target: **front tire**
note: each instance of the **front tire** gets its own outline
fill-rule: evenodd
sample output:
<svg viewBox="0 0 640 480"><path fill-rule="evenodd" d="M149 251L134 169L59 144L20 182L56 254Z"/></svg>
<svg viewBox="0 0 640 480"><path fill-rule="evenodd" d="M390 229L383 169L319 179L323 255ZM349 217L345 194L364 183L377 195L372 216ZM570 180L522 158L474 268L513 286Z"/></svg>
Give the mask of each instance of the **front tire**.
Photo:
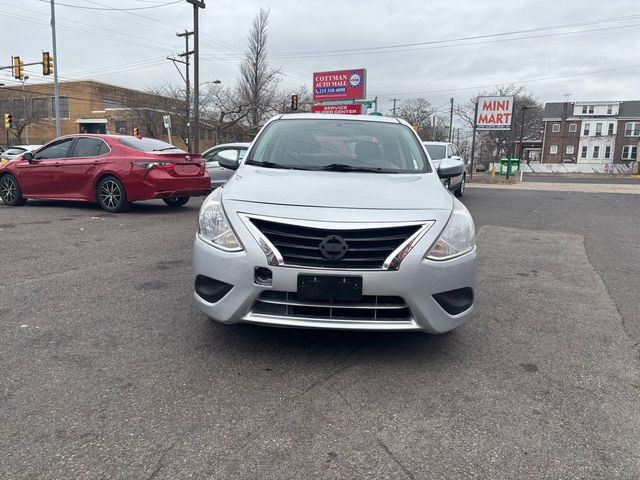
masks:
<svg viewBox="0 0 640 480"><path fill-rule="evenodd" d="M182 196L184 197L168 197L163 199L163 200L168 206L173 207L178 207L183 206L189 201L190 197L186 196Z"/></svg>
<svg viewBox="0 0 640 480"><path fill-rule="evenodd" d="M459 198L463 197L465 191L466 183L466 176L464 173L460 184L454 191L454 195Z"/></svg>
<svg viewBox="0 0 640 480"><path fill-rule="evenodd" d="M0 197L7 206L16 206L23 205L27 202L22 196L21 190L17 180L12 174L6 174L0 178Z"/></svg>
<svg viewBox="0 0 640 480"><path fill-rule="evenodd" d="M124 187L120 181L115 176L108 176L100 180L97 189L97 201L101 208L110 213L115 213L123 211L127 209L129 205Z"/></svg>

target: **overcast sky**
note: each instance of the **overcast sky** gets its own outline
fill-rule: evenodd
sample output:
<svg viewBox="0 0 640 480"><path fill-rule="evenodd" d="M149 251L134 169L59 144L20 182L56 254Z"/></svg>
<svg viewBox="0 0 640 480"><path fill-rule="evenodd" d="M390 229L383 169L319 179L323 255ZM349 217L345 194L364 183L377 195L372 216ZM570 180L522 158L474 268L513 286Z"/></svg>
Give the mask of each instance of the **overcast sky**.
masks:
<svg viewBox="0 0 640 480"><path fill-rule="evenodd" d="M513 1L495 0L409 0L395 1L373 0L280 0L271 2L246 0L206 0L207 8L201 11L201 82L219 79L228 86L235 85L250 23L261 7L270 9L268 48L271 64L282 71L284 87L311 86L312 72L365 67L368 71L368 97L379 96L381 109L388 110L392 98L426 97L435 108L445 104L452 95L458 103L466 101L474 92L513 82L521 84L542 101L562 101L568 92L571 100L640 100L640 5L634 0L597 1L591 0ZM184 51L184 40L174 34L192 28L192 6L185 1L160 7L172 0L56 0L59 79L90 79L140 89L182 82L174 66L165 57ZM38 61L42 50L51 50L50 0L0 0L1 31L0 64L9 65L11 55L19 55L25 62ZM44 81L40 67L27 67L28 83ZM98 8L139 8L133 11L91 10L69 7L62 4ZM0 72L0 83L14 84L7 70ZM357 50L409 44L419 45L365 51ZM524 30L530 31L513 35L485 36ZM470 37L482 37L463 41L450 41ZM552 29L548 28L571 24L575 26Z"/></svg>

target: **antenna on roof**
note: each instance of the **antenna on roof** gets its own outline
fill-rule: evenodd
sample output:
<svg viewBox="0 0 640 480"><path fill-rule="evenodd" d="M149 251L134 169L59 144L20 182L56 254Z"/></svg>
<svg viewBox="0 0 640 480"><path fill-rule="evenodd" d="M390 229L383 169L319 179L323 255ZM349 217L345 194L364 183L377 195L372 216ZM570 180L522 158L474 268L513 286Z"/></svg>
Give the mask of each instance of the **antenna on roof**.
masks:
<svg viewBox="0 0 640 480"><path fill-rule="evenodd" d="M565 99L565 103L566 101L567 103L572 95L572 93L565 93L562 95Z"/></svg>

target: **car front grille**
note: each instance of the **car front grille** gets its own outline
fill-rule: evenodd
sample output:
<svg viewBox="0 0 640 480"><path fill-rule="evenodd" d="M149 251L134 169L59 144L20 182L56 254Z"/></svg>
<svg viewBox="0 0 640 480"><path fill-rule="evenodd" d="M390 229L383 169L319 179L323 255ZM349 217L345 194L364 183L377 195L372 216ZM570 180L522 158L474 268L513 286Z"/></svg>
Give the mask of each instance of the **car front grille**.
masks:
<svg viewBox="0 0 640 480"><path fill-rule="evenodd" d="M419 224L360 229L326 229L276 222L251 217L251 222L273 245L281 255L285 265L319 268L360 269L382 269L387 258L423 226ZM346 253L339 259L329 258L324 254L321 245L324 240L337 237L341 239L336 241L345 246Z"/></svg>
<svg viewBox="0 0 640 480"><path fill-rule="evenodd" d="M252 313L262 315L279 317L302 318L321 320L345 320L370 322L375 321L385 322L390 321L407 322L412 320L412 313L403 298L395 296L363 296L359 302L348 302L313 301L298 299L294 292L266 291L261 293L253 306Z"/></svg>

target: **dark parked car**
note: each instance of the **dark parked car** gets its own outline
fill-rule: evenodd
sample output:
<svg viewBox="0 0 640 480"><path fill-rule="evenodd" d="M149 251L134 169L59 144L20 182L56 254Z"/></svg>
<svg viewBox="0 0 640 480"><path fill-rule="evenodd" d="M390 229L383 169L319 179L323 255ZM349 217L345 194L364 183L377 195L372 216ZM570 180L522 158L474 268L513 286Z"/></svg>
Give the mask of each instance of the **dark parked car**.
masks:
<svg viewBox="0 0 640 480"><path fill-rule="evenodd" d="M209 193L209 178L200 155L188 153L166 142L150 138L110 135L72 135L59 138L32 152L26 152L5 164L0 165L0 196L5 204L12 206L24 204L27 199L52 199L90 201L97 201L104 210L114 212L125 210L133 201L161 198L170 206L185 205L191 196L205 195Z"/></svg>

